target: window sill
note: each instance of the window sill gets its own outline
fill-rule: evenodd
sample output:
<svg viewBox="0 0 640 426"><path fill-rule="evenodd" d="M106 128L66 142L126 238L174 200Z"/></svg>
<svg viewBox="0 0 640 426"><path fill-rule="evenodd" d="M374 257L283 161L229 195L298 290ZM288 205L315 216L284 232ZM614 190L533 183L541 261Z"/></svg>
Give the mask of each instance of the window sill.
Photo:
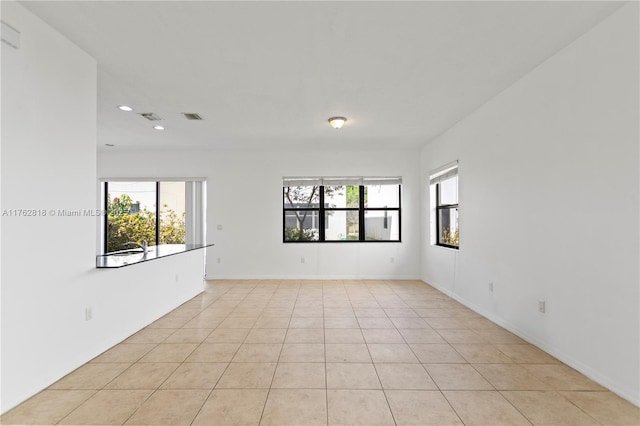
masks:
<svg viewBox="0 0 640 426"><path fill-rule="evenodd" d="M431 244L431 247L448 250L450 251L459 252L459 247L447 246L435 244Z"/></svg>

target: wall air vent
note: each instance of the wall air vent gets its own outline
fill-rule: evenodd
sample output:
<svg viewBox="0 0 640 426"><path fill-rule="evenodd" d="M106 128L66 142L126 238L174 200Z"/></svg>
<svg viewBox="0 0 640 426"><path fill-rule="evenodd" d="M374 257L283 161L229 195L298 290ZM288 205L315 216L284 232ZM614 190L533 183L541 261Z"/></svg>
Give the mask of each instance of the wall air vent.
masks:
<svg viewBox="0 0 640 426"><path fill-rule="evenodd" d="M202 118L199 114L195 113L186 113L182 112L183 116L188 120L202 120Z"/></svg>
<svg viewBox="0 0 640 426"><path fill-rule="evenodd" d="M146 119L150 121L159 121L163 119L156 114L154 113L139 113L139 115Z"/></svg>

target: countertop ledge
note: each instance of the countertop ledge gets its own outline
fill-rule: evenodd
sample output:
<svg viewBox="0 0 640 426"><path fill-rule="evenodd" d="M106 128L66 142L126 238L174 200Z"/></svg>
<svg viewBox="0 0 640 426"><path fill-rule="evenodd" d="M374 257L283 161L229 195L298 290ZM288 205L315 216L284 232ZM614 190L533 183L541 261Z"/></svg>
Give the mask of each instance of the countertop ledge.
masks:
<svg viewBox="0 0 640 426"><path fill-rule="evenodd" d="M213 246L215 244L165 244L167 245L149 246L146 254L141 251L132 252L136 250L126 250L119 252L114 252L109 254L96 256L96 268L103 269L120 268L150 261L165 257Z"/></svg>

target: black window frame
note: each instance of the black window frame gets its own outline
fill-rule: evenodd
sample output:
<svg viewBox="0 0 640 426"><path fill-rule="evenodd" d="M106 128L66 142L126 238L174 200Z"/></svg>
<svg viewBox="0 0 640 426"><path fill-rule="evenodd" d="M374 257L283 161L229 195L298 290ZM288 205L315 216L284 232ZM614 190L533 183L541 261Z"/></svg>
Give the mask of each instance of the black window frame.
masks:
<svg viewBox="0 0 640 426"><path fill-rule="evenodd" d="M156 219L155 224L155 246L159 246L160 244L160 181L155 181L155 200L156 204L155 215ZM109 235L108 230L109 224L108 215L105 215L104 223L103 236L104 243L103 244L103 250L104 254L113 253L108 251L108 245ZM105 180L104 185L104 210L108 212L109 206L108 200L109 198L109 191L108 186L109 182Z"/></svg>
<svg viewBox="0 0 640 426"><path fill-rule="evenodd" d="M160 201L161 187L161 183L166 182L175 182L170 180L165 181L160 180L158 181L149 181L155 184L155 237L153 242L155 246L160 246L161 233L161 229L162 224L160 219L162 208ZM109 237L109 224L108 213L104 215L102 223L103 240L102 249L104 254L114 253L114 251L110 252L108 251ZM105 212L108 212L109 206L109 181L104 181L104 197L103 202ZM148 182L146 181L132 179L126 182ZM188 179L183 182L190 182ZM151 245L152 241L147 241Z"/></svg>
<svg viewBox="0 0 640 426"><path fill-rule="evenodd" d="M441 227L440 219L442 212L446 210L448 212L453 209L457 210L459 213L459 203L451 204L441 204L440 199L440 188L441 182L437 182L435 185L436 213L436 240L435 245L449 248L459 250L459 245L457 246L440 242L443 235L443 231Z"/></svg>
<svg viewBox="0 0 640 426"><path fill-rule="evenodd" d="M402 243L402 218L401 209L402 193L401 189L402 185L398 183L398 207L367 207L365 201L365 188L368 186L377 186L373 185L350 185L359 187L359 200L358 207L331 207L325 206L325 185L308 185L311 186L318 186L319 190L319 200L318 207L308 207L302 208L290 207L286 207L285 199L284 195L287 187L283 187L282 191L283 215L282 224L283 222L282 235L283 243L363 243ZM365 217L367 211L398 211L398 240L366 240ZM358 211L358 239L348 240L326 240L326 225L325 221L326 213L333 211ZM318 216L318 240L286 240L286 211L308 211L317 212Z"/></svg>

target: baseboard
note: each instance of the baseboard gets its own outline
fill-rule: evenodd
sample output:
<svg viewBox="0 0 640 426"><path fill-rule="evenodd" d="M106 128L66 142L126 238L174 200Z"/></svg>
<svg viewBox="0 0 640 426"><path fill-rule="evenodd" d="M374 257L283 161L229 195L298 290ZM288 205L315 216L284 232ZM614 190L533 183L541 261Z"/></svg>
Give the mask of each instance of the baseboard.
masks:
<svg viewBox="0 0 640 426"><path fill-rule="evenodd" d="M569 366L573 368L607 389L640 408L640 395L636 394L633 390L622 388L610 379L591 367L568 355L561 350L538 339L519 329L516 325L511 323L503 318L496 315L455 294L450 290L421 280L421 281L462 304L472 310L547 353Z"/></svg>
<svg viewBox="0 0 640 426"><path fill-rule="evenodd" d="M220 274L210 275L208 274L205 279L208 280L289 280L420 280L419 275L316 275L283 275L279 274L275 275L230 275Z"/></svg>

